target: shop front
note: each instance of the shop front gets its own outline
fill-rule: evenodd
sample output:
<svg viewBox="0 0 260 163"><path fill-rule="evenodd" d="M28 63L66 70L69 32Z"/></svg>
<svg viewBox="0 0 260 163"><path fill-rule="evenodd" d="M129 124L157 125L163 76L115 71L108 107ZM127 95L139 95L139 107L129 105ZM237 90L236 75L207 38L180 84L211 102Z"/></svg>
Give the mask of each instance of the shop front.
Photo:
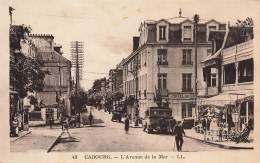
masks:
<svg viewBox="0 0 260 163"><path fill-rule="evenodd" d="M228 139L232 136L242 132L247 123L252 130L254 127L254 95L230 94L221 94L210 98L204 99L198 107L198 120L195 127L196 132L200 133L204 133L207 139L219 139L220 133L224 139Z"/></svg>

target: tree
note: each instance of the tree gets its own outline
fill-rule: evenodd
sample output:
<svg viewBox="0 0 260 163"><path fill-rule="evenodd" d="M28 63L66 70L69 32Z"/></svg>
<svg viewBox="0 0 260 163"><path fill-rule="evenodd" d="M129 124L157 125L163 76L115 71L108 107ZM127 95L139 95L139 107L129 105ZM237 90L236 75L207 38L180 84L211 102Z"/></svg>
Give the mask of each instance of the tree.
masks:
<svg viewBox="0 0 260 163"><path fill-rule="evenodd" d="M241 20L237 19L237 23L236 21L237 26L247 27L248 26L254 26L254 23L252 18L247 17L246 20Z"/></svg>
<svg viewBox="0 0 260 163"><path fill-rule="evenodd" d="M78 92L78 93L77 95L75 90L71 92L70 97L72 107L79 109L75 111L80 112L81 112L83 106L87 104L88 102L88 97L87 92L86 92L82 89L81 88Z"/></svg>
<svg viewBox="0 0 260 163"><path fill-rule="evenodd" d="M44 79L46 74L50 74L50 72L48 71L43 71L39 68L44 64L38 62L31 58L26 56L20 52L21 48L21 46L20 41L23 39L27 39L26 34L30 33L31 29L28 25L28 27L24 25L22 26L10 26L10 57L11 55L10 64L10 83L18 93L19 97L23 99L24 98L28 95L28 92L39 92L43 90L44 86Z"/></svg>

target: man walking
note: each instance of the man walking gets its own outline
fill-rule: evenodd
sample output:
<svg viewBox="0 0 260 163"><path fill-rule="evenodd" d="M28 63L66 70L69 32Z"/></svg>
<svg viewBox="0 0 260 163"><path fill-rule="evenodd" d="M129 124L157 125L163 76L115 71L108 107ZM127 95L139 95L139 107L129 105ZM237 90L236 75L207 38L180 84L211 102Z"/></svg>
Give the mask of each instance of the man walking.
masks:
<svg viewBox="0 0 260 163"><path fill-rule="evenodd" d="M181 126L181 121L178 121L177 125L174 127L174 131L175 139L177 147L177 148L178 151L182 151L183 139L183 134L185 137L185 133L182 124Z"/></svg>
<svg viewBox="0 0 260 163"><path fill-rule="evenodd" d="M88 118L90 122L90 126L92 126L92 124L93 116L91 112Z"/></svg>
<svg viewBox="0 0 260 163"><path fill-rule="evenodd" d="M160 127L160 135L164 133L165 124L165 120L162 116L159 121Z"/></svg>

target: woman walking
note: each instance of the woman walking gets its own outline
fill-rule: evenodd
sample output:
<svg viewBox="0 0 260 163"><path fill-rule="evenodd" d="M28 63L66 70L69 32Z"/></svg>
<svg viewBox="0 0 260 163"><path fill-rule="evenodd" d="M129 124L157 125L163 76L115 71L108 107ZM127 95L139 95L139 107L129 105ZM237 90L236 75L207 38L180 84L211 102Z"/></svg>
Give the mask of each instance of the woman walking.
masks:
<svg viewBox="0 0 260 163"><path fill-rule="evenodd" d="M128 134L129 128L129 121L128 117L126 117L125 122L125 128L126 134Z"/></svg>

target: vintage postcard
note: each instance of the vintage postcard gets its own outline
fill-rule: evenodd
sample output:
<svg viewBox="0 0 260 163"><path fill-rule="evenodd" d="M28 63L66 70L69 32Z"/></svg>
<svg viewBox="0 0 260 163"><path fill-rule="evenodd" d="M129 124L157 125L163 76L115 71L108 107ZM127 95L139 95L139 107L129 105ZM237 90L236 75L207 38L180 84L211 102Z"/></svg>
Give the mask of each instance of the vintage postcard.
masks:
<svg viewBox="0 0 260 163"><path fill-rule="evenodd" d="M259 134L258 88L259 78L259 1L253 0L222 0L216 1L196 0L163 0L159 1L139 0L95 0L13 0L3 1L2 12L2 19L1 56L1 105L1 137L2 135L0 162L94 162L98 161L119 162L233 162L258 162Z"/></svg>

